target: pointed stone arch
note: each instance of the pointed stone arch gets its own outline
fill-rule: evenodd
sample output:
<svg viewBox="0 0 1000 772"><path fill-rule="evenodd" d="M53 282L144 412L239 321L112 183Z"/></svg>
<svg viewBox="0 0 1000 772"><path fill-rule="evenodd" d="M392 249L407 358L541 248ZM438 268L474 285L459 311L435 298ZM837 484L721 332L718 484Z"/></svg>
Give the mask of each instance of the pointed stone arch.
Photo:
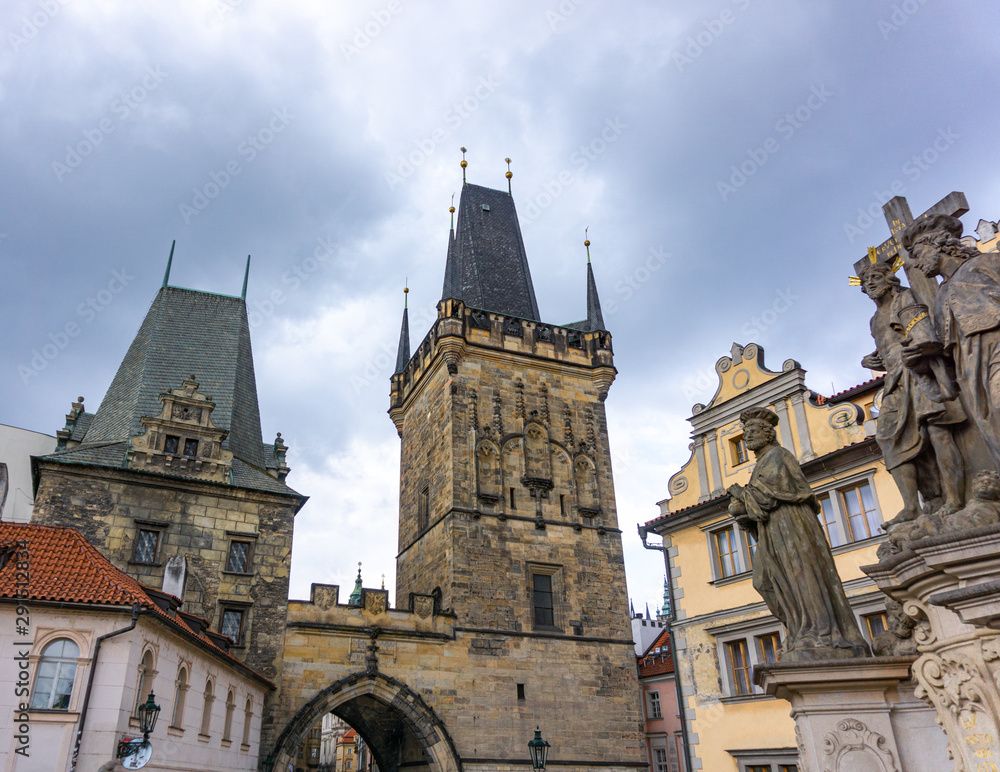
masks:
<svg viewBox="0 0 1000 772"><path fill-rule="evenodd" d="M416 772L462 772L462 764L453 741L439 716L420 696L400 680L380 674L355 673L329 685L298 710L281 732L274 746L264 757L275 760L274 770L284 770L293 762L298 748L314 725L331 712L347 721L364 739L382 772L395 772L403 765Z"/></svg>
<svg viewBox="0 0 1000 772"><path fill-rule="evenodd" d="M593 460L585 453L578 453L574 460L574 477L578 508L581 514L587 516L592 516L600 513L600 495L596 473L596 466Z"/></svg>
<svg viewBox="0 0 1000 772"><path fill-rule="evenodd" d="M528 478L551 480L552 476L548 431L543 425L537 422L528 422L524 429L523 439L524 461L524 475Z"/></svg>

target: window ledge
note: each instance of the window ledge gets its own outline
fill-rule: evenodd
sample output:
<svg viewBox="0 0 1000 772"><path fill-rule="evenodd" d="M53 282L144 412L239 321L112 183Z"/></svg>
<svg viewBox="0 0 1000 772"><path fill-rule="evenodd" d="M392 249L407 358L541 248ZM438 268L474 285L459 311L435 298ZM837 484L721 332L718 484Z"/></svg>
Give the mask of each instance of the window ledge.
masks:
<svg viewBox="0 0 1000 772"><path fill-rule="evenodd" d="M147 562L132 560L131 559L128 561L128 565L144 566L153 567L162 567L164 564L160 562Z"/></svg>
<svg viewBox="0 0 1000 772"><path fill-rule="evenodd" d="M752 571L745 571L731 576L710 581L709 584L716 586L723 586L752 578L753 572Z"/></svg>
<svg viewBox="0 0 1000 772"><path fill-rule="evenodd" d="M183 727L171 726L167 726L167 734L170 736L182 736L184 732Z"/></svg>
<svg viewBox="0 0 1000 772"><path fill-rule="evenodd" d="M844 544L831 548L832 554L836 556L844 553L879 544L886 540L887 535L883 533L877 536L869 537L869 538Z"/></svg>
<svg viewBox="0 0 1000 772"><path fill-rule="evenodd" d="M724 704L735 704L765 700L772 700L776 698L763 693L759 694L733 696L723 697L719 699Z"/></svg>
<svg viewBox="0 0 1000 772"><path fill-rule="evenodd" d="M232 743L232 741L228 739L225 739L221 740L221 746L225 748L231 747Z"/></svg>
<svg viewBox="0 0 1000 772"><path fill-rule="evenodd" d="M251 750L251 745L246 743L241 743L240 748L241 752L247 753Z"/></svg>
<svg viewBox="0 0 1000 772"><path fill-rule="evenodd" d="M130 716L128 720L128 726L131 728L140 728L140 722L138 718L134 716Z"/></svg>
<svg viewBox="0 0 1000 772"><path fill-rule="evenodd" d="M212 735L208 735L200 733L197 736L199 742L203 742L206 743L210 741Z"/></svg>
<svg viewBox="0 0 1000 772"><path fill-rule="evenodd" d="M71 712L67 710L43 709L29 709L28 713L29 717L29 723L48 723L52 724L61 723L76 723L79 717L79 712Z"/></svg>
<svg viewBox="0 0 1000 772"><path fill-rule="evenodd" d="M555 626L541 625L535 625L532 629L537 632L551 632L555 633L564 634L564 631L560 628Z"/></svg>
<svg viewBox="0 0 1000 772"><path fill-rule="evenodd" d="M243 572L224 570L221 572L223 575L242 576L253 576L256 574L253 572Z"/></svg>

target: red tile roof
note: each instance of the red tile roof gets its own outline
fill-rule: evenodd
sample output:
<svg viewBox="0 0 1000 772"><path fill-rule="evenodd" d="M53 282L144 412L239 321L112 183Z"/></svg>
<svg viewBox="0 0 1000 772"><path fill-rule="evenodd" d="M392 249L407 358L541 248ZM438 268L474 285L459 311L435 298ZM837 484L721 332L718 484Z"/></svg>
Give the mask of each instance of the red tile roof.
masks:
<svg viewBox="0 0 1000 772"><path fill-rule="evenodd" d="M665 628L649 647L644 655L637 657L640 678L671 673L675 670L673 659L671 655L669 633L669 629ZM660 646L661 652L654 651Z"/></svg>
<svg viewBox="0 0 1000 772"><path fill-rule="evenodd" d="M147 591L138 581L119 570L77 531L71 528L22 523L0 522L0 598L60 603L131 607L136 604L189 639L195 639L199 645L273 688L273 684L196 630L180 615L163 609L150 596L149 591L163 598L164 593L151 589ZM19 584L23 577L19 563L27 559L27 586Z"/></svg>
<svg viewBox="0 0 1000 772"><path fill-rule="evenodd" d="M879 388L885 377L884 375L879 375L859 384L827 397L817 394L816 397L817 404L822 405L826 403L835 403L847 400L867 391Z"/></svg>

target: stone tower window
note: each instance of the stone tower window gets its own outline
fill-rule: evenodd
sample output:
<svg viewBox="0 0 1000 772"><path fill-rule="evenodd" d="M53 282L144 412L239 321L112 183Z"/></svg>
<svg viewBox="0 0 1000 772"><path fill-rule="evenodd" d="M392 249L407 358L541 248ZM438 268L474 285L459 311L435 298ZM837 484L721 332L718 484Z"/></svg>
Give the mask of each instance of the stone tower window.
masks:
<svg viewBox="0 0 1000 772"><path fill-rule="evenodd" d="M243 610L237 609L225 609L223 612L220 632L231 639L236 646L241 645L241 637L244 614Z"/></svg>
<svg viewBox="0 0 1000 772"><path fill-rule="evenodd" d="M229 551L226 567L226 571L238 573L249 573L250 569L250 560L251 546L250 542L234 540L230 542Z"/></svg>
<svg viewBox="0 0 1000 772"><path fill-rule="evenodd" d="M184 455L190 457L194 457L197 455L198 447L198 440L194 439L186 439L184 445Z"/></svg>
<svg viewBox="0 0 1000 772"><path fill-rule="evenodd" d="M172 435L168 435L165 437L164 448L164 454L177 454L180 440L180 437Z"/></svg>
<svg viewBox="0 0 1000 772"><path fill-rule="evenodd" d="M160 533L158 530L146 529L140 529L137 536L133 560L134 563L153 565L156 563Z"/></svg>
<svg viewBox="0 0 1000 772"><path fill-rule="evenodd" d="M418 495L418 530L422 532L428 528L429 524L429 486L424 486L420 491Z"/></svg>
<svg viewBox="0 0 1000 772"><path fill-rule="evenodd" d="M554 626L552 590L552 575L536 574L532 576L533 592L534 623L536 627L550 627Z"/></svg>

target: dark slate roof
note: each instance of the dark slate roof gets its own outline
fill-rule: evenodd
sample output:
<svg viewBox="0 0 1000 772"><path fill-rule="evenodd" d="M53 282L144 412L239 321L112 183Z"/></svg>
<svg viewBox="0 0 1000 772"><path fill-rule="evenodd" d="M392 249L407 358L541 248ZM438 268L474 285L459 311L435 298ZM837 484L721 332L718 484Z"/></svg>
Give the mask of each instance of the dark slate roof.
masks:
<svg viewBox="0 0 1000 772"><path fill-rule="evenodd" d="M450 236L442 298L456 298L475 308L535 321L540 319L516 211L512 198L508 193L466 183L463 187L459 208L457 230Z"/></svg>
<svg viewBox="0 0 1000 772"><path fill-rule="evenodd" d="M246 304L241 298L164 286L156 295L101 404L82 437L72 437L82 442L78 447L48 455L44 459L123 468L130 438L142 432L141 417L157 417L163 409L158 396L168 390L181 388L183 381L193 374L201 392L216 404L211 417L213 425L230 433L222 444L234 453L233 485L294 495L294 490L265 473L267 461L262 437Z"/></svg>
<svg viewBox="0 0 1000 772"><path fill-rule="evenodd" d="M87 443L116 439L126 439L141 432L141 417L157 416L161 413L160 394L181 387L183 381L192 373L199 384L199 390L216 404L211 420L215 426L230 431L223 444L237 456L259 467L264 466L260 421L246 308L243 300L239 298L165 286L158 292L103 401L85 437Z"/></svg>
<svg viewBox="0 0 1000 772"><path fill-rule="evenodd" d="M84 412L78 416L74 425L70 441L79 442L87 432L93 420L95 414Z"/></svg>
<svg viewBox="0 0 1000 772"><path fill-rule="evenodd" d="M411 358L409 334L408 313L408 309L404 308L402 319L401 329L394 374L400 373L405 370Z"/></svg>
<svg viewBox="0 0 1000 772"><path fill-rule="evenodd" d="M587 320L590 331L601 330L606 330L595 280L591 264L588 260L587 267Z"/></svg>

